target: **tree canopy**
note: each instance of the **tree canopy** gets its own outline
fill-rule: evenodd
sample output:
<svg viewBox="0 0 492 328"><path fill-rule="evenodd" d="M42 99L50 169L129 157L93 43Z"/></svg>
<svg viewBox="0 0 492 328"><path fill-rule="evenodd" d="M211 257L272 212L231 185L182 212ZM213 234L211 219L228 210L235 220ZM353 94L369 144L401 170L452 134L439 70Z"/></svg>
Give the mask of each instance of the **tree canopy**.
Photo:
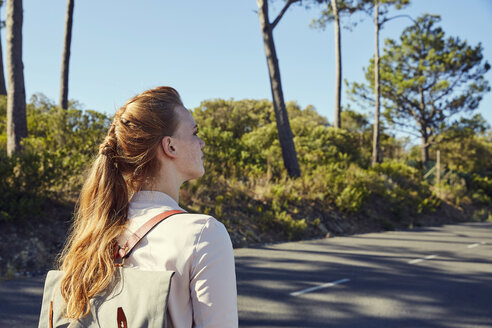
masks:
<svg viewBox="0 0 492 328"><path fill-rule="evenodd" d="M437 24L440 20L439 16L425 15L417 19L415 23L404 30L399 41L386 39L384 53L381 59L381 93L383 98L384 116L388 123L402 127L421 137L422 143L422 162L428 162L428 148L443 129L452 123L452 118L455 114L469 112L477 108L484 94L491 90L483 75L491 68L488 62L483 63L482 45L471 46L458 37L445 37L444 31ZM372 101L368 91L368 86L362 83L354 83L351 92L361 100ZM369 87L373 87L373 60L365 71Z"/></svg>

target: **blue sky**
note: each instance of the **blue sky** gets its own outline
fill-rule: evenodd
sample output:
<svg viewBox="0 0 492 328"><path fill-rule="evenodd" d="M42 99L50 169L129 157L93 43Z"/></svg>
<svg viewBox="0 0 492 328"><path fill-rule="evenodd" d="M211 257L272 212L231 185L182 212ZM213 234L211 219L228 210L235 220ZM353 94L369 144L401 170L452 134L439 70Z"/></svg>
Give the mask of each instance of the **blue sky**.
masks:
<svg viewBox="0 0 492 328"><path fill-rule="evenodd" d="M111 114L130 97L146 89L161 85L170 85L178 89L187 107L194 108L203 100L214 98L254 99L271 98L266 62L254 0L167 1L163 0L143 0L139 1L119 0L75 0L74 21L69 83L69 98L77 100L87 109L94 109ZM274 34L280 65L285 100L296 100L303 107L312 104L320 114L333 121L335 67L332 24L323 32L309 27L310 20L319 14L319 8L305 9L294 5L286 14L275 30ZM23 55L27 97L38 91L58 102L66 0L24 0ZM473 46L482 42L485 59L492 63L492 0L413 0L410 7L394 14L404 13L416 17L426 12L441 15L441 24L447 35L459 36ZM342 30L343 78L352 81L363 81L362 67L367 66L374 49L374 33L371 17L359 16L364 19L352 31ZM408 19L397 19L386 23L380 38L397 38L403 29L411 23ZM492 94L488 93L477 110L492 124ZM278 0L270 7L272 20L281 8L283 1ZM344 87L342 104L347 105ZM492 71L485 76L492 83ZM369 110L359 110L370 115ZM1 14L5 18L5 6ZM4 30L1 42L5 42Z"/></svg>

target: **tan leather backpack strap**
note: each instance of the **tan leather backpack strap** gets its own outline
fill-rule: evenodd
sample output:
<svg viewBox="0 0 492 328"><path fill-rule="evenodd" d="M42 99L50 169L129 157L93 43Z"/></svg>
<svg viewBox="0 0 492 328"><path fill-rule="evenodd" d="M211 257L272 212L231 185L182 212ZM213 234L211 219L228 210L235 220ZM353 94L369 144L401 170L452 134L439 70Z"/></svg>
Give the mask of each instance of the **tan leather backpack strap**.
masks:
<svg viewBox="0 0 492 328"><path fill-rule="evenodd" d="M53 302L51 299L50 303L49 314L49 328L53 328Z"/></svg>
<svg viewBox="0 0 492 328"><path fill-rule="evenodd" d="M162 213L156 216L149 220L144 224L134 233L129 237L123 247L118 250L118 254L121 259L128 257L133 249L147 233L148 233L158 224L167 218L173 215L183 213L188 213L181 210L171 210Z"/></svg>
<svg viewBox="0 0 492 328"><path fill-rule="evenodd" d="M118 307L117 310L117 327L120 328L128 328L127 319L122 307Z"/></svg>

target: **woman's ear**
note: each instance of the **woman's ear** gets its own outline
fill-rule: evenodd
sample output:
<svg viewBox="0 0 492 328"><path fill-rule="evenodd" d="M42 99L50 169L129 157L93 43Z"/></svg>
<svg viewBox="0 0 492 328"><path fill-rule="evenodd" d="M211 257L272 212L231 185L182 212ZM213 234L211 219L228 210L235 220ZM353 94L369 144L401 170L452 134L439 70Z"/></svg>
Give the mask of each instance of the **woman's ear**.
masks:
<svg viewBox="0 0 492 328"><path fill-rule="evenodd" d="M171 158L176 158L177 154L177 152L175 146L173 142L172 137L166 136L162 139L161 144L161 146L165 155Z"/></svg>

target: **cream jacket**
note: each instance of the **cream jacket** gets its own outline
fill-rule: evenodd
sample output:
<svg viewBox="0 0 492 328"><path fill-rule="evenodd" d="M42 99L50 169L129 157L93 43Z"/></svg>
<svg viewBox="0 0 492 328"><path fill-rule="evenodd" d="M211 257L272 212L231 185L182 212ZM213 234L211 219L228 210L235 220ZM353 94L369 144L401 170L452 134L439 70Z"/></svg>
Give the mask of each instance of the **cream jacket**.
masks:
<svg viewBox="0 0 492 328"><path fill-rule="evenodd" d="M223 224L211 216L199 214L177 214L166 219L149 232L134 249L125 262L125 267L134 267L144 270L169 270L175 272L171 285L169 300L169 312L174 328L181 328L200 327L229 328L238 326L236 282L233 250L230 238ZM152 191L140 191L131 199L129 211L129 231L134 232L144 223L156 215L168 210L182 210L179 206L171 197L164 193ZM126 239L126 235L119 237L119 243Z"/></svg>

